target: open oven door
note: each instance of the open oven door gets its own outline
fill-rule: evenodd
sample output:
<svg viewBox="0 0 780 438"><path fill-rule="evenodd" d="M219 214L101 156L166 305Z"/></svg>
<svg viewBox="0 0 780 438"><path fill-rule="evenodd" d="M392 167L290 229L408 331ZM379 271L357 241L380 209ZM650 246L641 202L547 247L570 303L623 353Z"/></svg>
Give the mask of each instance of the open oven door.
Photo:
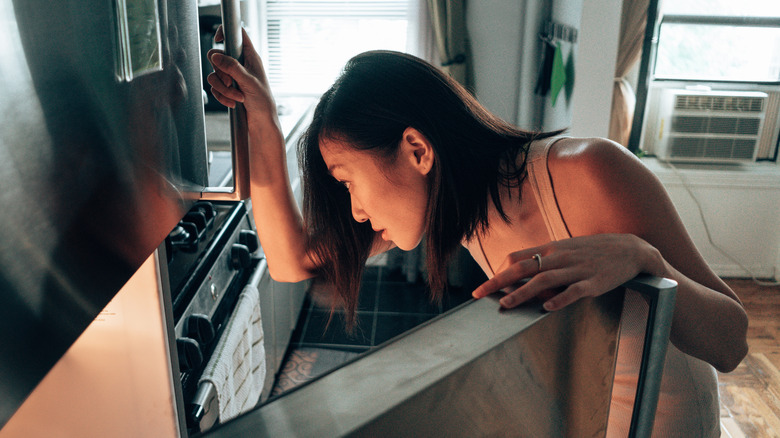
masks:
<svg viewBox="0 0 780 438"><path fill-rule="evenodd" d="M504 311L500 310L495 296L467 303L319 378L271 400L257 409L215 428L203 435L210 438L244 436L324 437L349 436L465 436L605 436L623 300L622 290L596 298L584 299L560 311L545 314L539 306L528 306ZM674 304L677 283L666 279L642 276L626 284L625 288L647 295L650 303L648 325L630 436L649 437L652 428Z"/></svg>

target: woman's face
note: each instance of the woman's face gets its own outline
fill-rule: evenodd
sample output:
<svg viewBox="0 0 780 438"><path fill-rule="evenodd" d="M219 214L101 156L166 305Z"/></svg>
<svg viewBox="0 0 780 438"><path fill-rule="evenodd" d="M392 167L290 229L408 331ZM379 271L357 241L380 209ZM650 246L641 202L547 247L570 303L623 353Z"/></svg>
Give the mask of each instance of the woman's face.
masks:
<svg viewBox="0 0 780 438"><path fill-rule="evenodd" d="M373 229L381 234L382 240L394 242L401 250L413 250L419 243L425 230L429 186L427 174L415 165L413 152L408 152L403 143L396 160L384 160L376 157L369 152L358 150L334 140L326 140L320 143L321 154L331 175L347 189L350 195L352 215L357 222L369 221Z"/></svg>

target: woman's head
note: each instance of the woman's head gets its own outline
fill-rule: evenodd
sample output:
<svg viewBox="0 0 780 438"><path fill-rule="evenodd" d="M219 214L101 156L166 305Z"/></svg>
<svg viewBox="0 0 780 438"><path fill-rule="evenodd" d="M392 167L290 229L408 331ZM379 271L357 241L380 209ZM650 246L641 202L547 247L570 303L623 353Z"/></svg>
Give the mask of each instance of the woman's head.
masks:
<svg viewBox="0 0 780 438"><path fill-rule="evenodd" d="M433 150L422 134L410 127L405 130L397 147L391 157L384 157L371 151L352 147L349 143L337 139L325 138L320 141L320 154L331 176L348 192L352 217L357 222L368 222L381 239L392 242L402 250L410 251L418 245L425 231L430 187L429 177L434 161Z"/></svg>
<svg viewBox="0 0 780 438"><path fill-rule="evenodd" d="M363 264L368 255L375 235L372 224L378 229L387 227L391 240L394 232L384 217L372 216L369 210L355 214L356 208L390 199L398 204L390 207L386 214L425 233L429 278L432 291L438 293L444 284L447 260L463 239L469 239L481 227L487 227L489 199L493 201L501 214L499 187L517 185L525 167L515 165L518 153L535 135L516 129L486 111L463 87L433 66L415 57L397 52L375 51L357 55L348 62L338 80L322 97L315 110L312 123L299 147L304 183L305 203L304 212L322 275L337 284L348 309L356 304L356 299L346 289L357 289ZM352 197L339 181L343 181L338 172L331 173L335 165L352 161L353 170L374 171L376 187L385 187L386 191L373 189L370 199L359 196ZM426 150L430 152L428 168L422 176L410 171L410 152L418 154ZM397 242L405 250L412 244L405 236ZM402 197L388 198L403 193L404 189L410 190L405 204ZM404 204L413 210L405 219ZM359 158L372 160L358 163Z"/></svg>

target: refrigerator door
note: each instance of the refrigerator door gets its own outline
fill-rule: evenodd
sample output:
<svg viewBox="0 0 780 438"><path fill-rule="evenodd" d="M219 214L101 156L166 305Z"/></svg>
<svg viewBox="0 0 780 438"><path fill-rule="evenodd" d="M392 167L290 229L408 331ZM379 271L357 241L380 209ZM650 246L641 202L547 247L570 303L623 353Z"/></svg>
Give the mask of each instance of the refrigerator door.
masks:
<svg viewBox="0 0 780 438"><path fill-rule="evenodd" d="M3 134L0 140L0 241L2 245L0 252L0 394L0 427L4 424L25 398L147 257L154 251L204 189L208 178L196 2L172 2L168 0L0 0L0 22L4 26L0 44L0 128Z"/></svg>

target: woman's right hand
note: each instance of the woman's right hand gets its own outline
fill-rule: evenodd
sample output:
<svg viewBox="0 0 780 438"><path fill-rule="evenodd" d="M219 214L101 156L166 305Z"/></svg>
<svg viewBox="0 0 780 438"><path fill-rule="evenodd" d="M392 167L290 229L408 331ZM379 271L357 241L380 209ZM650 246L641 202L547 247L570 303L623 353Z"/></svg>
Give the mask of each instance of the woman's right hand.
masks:
<svg viewBox="0 0 780 438"><path fill-rule="evenodd" d="M225 55L223 51L218 49L211 49L207 55L215 71L208 76L207 80L211 87L212 95L222 104L233 109L237 103L242 103L246 110L247 116L253 123L262 122L271 122L278 125L276 107L267 77L262 62L246 32L242 28L243 38L243 54L244 64L242 65L234 58ZM220 25L215 35L215 42L220 42L224 40L223 29Z"/></svg>

